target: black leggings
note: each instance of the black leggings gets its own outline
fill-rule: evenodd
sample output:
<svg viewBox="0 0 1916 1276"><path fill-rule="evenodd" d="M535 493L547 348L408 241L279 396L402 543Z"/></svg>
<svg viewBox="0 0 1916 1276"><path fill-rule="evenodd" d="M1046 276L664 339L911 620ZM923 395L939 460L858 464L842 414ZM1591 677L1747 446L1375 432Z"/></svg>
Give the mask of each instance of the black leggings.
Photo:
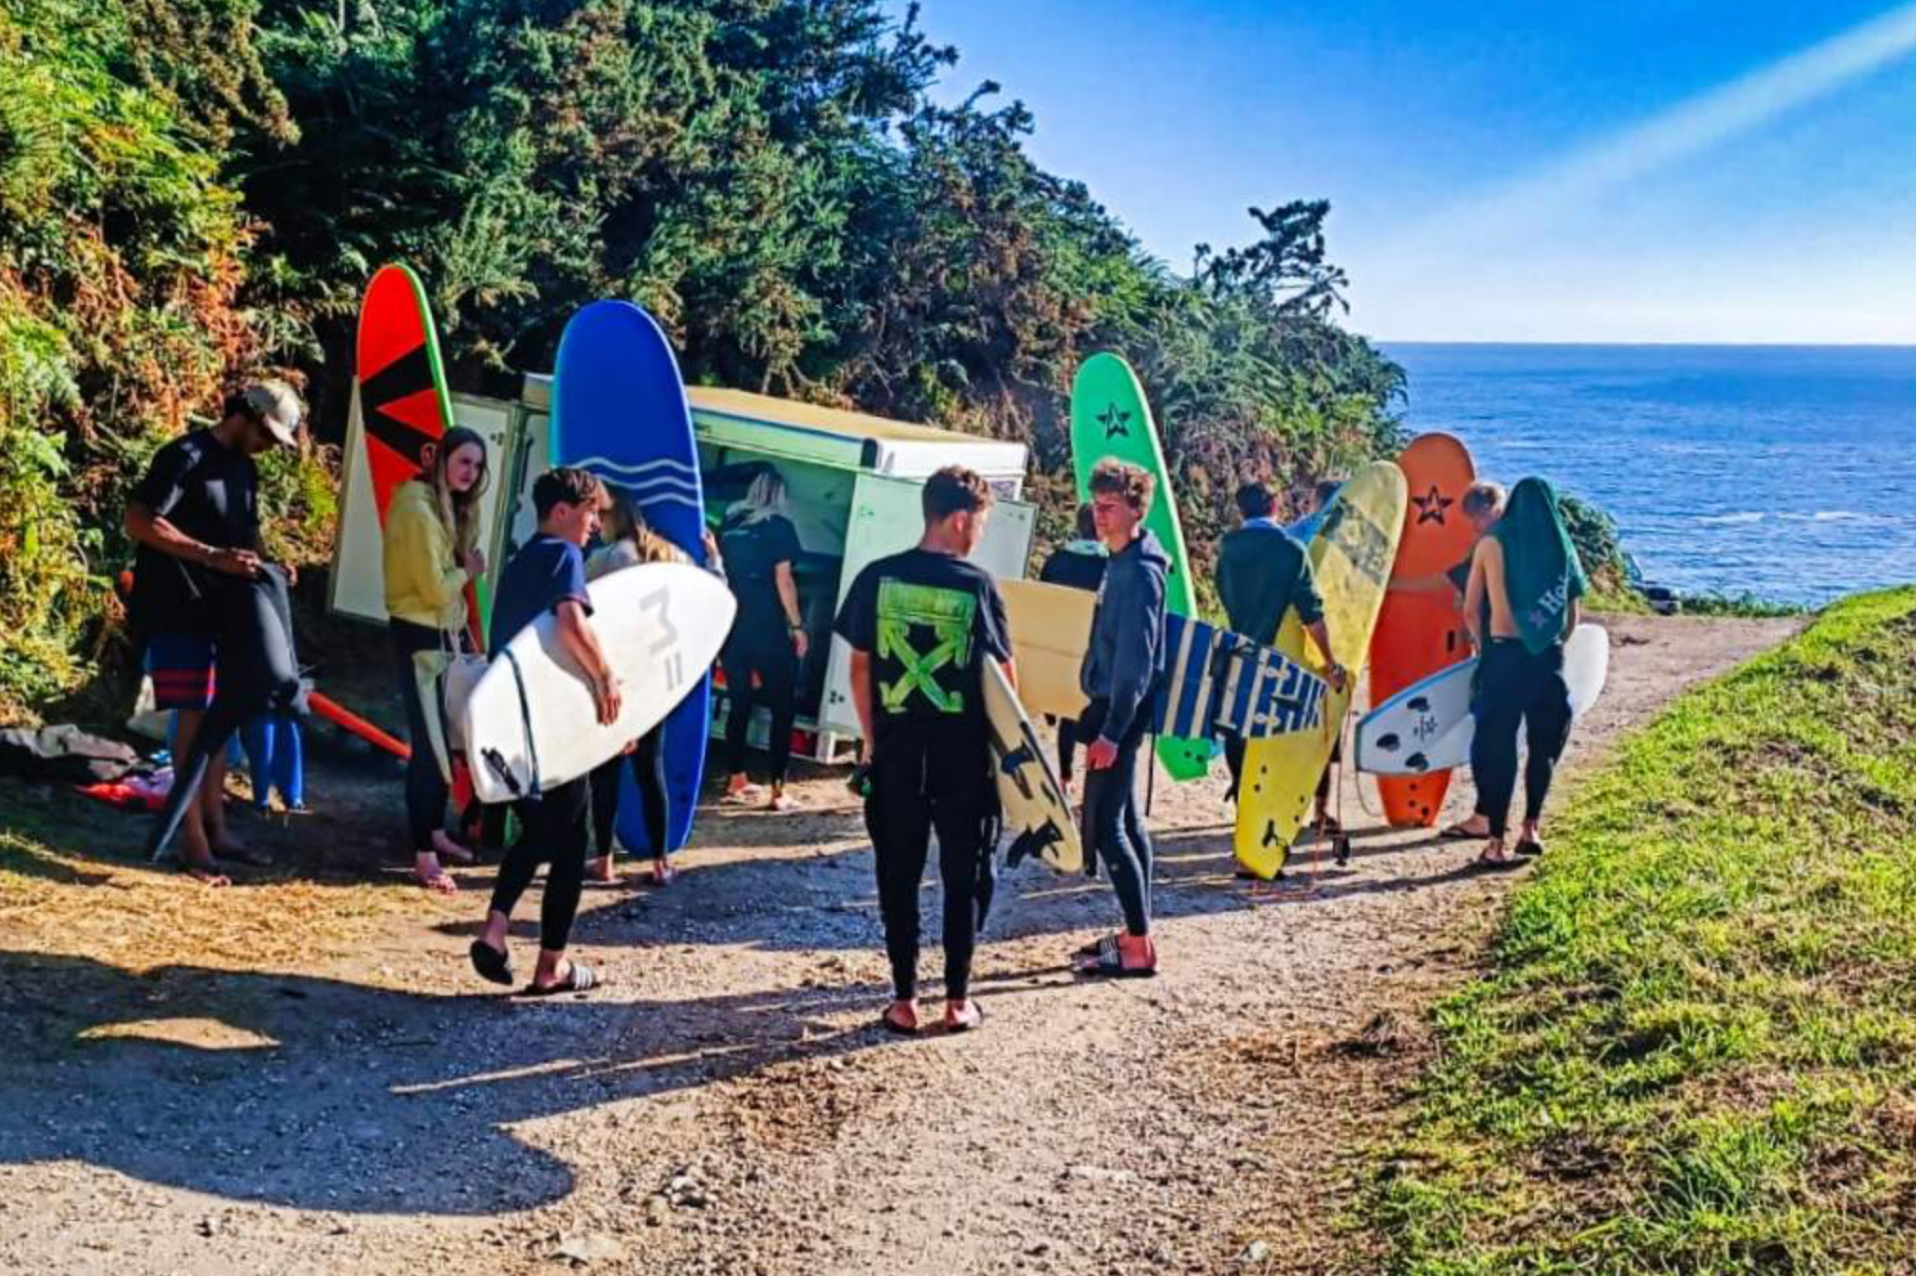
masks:
<svg viewBox="0 0 1916 1276"><path fill-rule="evenodd" d="M1478 811L1489 817L1491 837L1502 838L1507 830L1509 809L1516 782L1518 729L1524 729L1529 754L1525 770L1526 820L1533 821L1541 816L1559 758L1567 743L1571 719L1568 688L1563 675L1564 650L1560 642L1534 655L1517 639L1492 639L1481 661L1476 726L1471 749L1471 764L1478 793Z"/></svg>
<svg viewBox="0 0 1916 1276"><path fill-rule="evenodd" d="M166 852L188 806L197 795L213 758L222 754L233 734L262 712L291 712L299 698L299 680L286 578L280 568L267 565L258 578L223 581L208 605L216 643L216 692L185 757L176 759L174 784L149 833L145 852L157 859Z"/></svg>
<svg viewBox="0 0 1916 1276"><path fill-rule="evenodd" d="M748 727L760 703L770 709L771 719L768 747L771 762L770 779L782 785L788 773L795 708L797 658L782 623L775 635L739 634L725 649L720 660L730 701L725 736L728 770L735 775L745 773ZM755 672L760 685L752 685Z"/></svg>
<svg viewBox="0 0 1916 1276"><path fill-rule="evenodd" d="M1082 822L1087 857L1104 862L1123 911L1127 932L1136 937L1150 934L1153 850L1143 824L1136 797L1135 775L1144 729L1142 713L1120 745L1112 766L1101 770L1086 768ZM1093 701L1079 722L1079 737L1089 745L1099 739L1109 702Z"/></svg>
<svg viewBox="0 0 1916 1276"><path fill-rule="evenodd" d="M589 837L589 783L585 776L545 790L540 798L523 800L515 804L522 835L504 855L489 908L509 916L542 862L549 865L541 912L540 947L556 952L565 949L580 902Z"/></svg>
<svg viewBox="0 0 1916 1276"><path fill-rule="evenodd" d="M1060 779L1068 786L1075 774L1075 759L1080 743L1079 723L1073 719L1060 719L1057 725L1057 744Z"/></svg>
<svg viewBox="0 0 1916 1276"><path fill-rule="evenodd" d="M663 732L662 723L642 737L629 757L632 774L639 793L648 844L654 857L662 860L667 854L669 799L660 743ZM628 755L619 755L596 767L590 775L592 825L598 856L612 856L622 785L622 771Z"/></svg>
<svg viewBox="0 0 1916 1276"><path fill-rule="evenodd" d="M415 853L433 852L432 833L443 826L449 787L442 774L429 739L427 713L437 713L437 707L422 703L413 657L416 653L448 650L448 638L441 631L394 618L388 621L395 676L405 709L411 755L407 764L404 789L410 846Z"/></svg>
<svg viewBox="0 0 1916 1276"><path fill-rule="evenodd" d="M996 810L996 797L987 772L981 767L976 784L958 792L925 792L927 757L920 755L874 761L864 814L875 852L877 887L896 999L915 998L921 931L918 898L932 832L936 831L943 891L943 939L946 996L953 999L966 998L976 938L988 911L995 884L994 848L986 844Z"/></svg>

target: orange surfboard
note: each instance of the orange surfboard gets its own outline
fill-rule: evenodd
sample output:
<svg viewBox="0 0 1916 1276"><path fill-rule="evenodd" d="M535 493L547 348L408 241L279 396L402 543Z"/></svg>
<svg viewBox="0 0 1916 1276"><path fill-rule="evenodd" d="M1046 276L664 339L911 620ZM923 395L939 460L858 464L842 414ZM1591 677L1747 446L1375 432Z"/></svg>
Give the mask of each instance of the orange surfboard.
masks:
<svg viewBox="0 0 1916 1276"><path fill-rule="evenodd" d="M1469 655L1460 601L1443 574L1468 558L1476 533L1461 511L1464 492L1475 480L1474 465L1462 441L1446 433L1428 433L1413 439L1397 460L1408 482L1409 500L1390 583L1370 647L1370 699L1373 704ZM1449 770L1414 776L1377 778L1388 823L1399 827L1434 826L1450 782Z"/></svg>
<svg viewBox="0 0 1916 1276"><path fill-rule="evenodd" d="M371 279L362 306L356 340L357 371L367 462L373 483L376 513L383 533L395 488L422 474L423 450L455 423L433 321L422 284L411 269L398 263L381 267ZM466 592L468 623L475 643L482 651L487 599L481 599L479 586L469 583Z"/></svg>

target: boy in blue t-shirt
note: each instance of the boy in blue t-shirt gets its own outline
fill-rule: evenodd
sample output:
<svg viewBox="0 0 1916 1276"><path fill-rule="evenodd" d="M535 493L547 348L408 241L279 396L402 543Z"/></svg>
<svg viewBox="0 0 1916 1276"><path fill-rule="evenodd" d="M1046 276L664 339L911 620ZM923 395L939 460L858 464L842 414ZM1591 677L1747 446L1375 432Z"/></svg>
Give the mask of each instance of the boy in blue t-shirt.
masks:
<svg viewBox="0 0 1916 1276"><path fill-rule="evenodd" d="M492 614L491 655L495 656L520 630L550 612L556 616L559 641L591 683L600 723L611 723L620 713L621 695L591 625L582 546L597 532L605 494L599 480L583 470L560 467L538 477L531 493L539 521L537 534L515 554L500 577ZM589 845L589 777L582 776L514 804L523 831L502 862L482 935L468 950L476 971L492 983L511 984L513 975L506 944L511 911L542 863L550 864L541 910L540 953L527 993L538 994L588 990L598 981L592 968L564 956L580 900Z"/></svg>

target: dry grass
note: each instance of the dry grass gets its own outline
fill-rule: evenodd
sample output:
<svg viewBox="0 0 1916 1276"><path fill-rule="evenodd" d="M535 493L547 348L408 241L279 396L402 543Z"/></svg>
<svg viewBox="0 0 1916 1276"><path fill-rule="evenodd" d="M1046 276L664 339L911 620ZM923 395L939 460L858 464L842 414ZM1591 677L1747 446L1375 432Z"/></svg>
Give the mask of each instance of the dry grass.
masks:
<svg viewBox="0 0 1916 1276"><path fill-rule="evenodd" d="M339 817L305 817L287 830L248 824L247 839L272 848L286 867L238 872L230 889L207 888L178 872L148 865L137 856L144 818L117 812L59 790L10 784L0 786L0 803L8 811L0 835L0 924L11 947L47 954L90 957L136 973L176 965L238 970L285 970L347 952L395 917L410 917L422 924L471 916L473 896L440 898L411 887L395 859L388 868L344 857L341 847L374 845L349 809Z"/></svg>

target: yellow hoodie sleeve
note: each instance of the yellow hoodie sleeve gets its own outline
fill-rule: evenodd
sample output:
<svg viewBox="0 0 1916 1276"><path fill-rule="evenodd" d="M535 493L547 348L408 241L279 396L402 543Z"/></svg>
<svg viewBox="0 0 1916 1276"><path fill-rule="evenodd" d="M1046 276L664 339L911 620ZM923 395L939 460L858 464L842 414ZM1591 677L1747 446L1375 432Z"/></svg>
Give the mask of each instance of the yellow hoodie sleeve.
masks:
<svg viewBox="0 0 1916 1276"><path fill-rule="evenodd" d="M403 487L391 506L385 531L384 562L386 605L390 615L424 627L457 629L463 624L463 605L459 595L469 577L463 568L453 565L450 539L431 505Z"/></svg>

